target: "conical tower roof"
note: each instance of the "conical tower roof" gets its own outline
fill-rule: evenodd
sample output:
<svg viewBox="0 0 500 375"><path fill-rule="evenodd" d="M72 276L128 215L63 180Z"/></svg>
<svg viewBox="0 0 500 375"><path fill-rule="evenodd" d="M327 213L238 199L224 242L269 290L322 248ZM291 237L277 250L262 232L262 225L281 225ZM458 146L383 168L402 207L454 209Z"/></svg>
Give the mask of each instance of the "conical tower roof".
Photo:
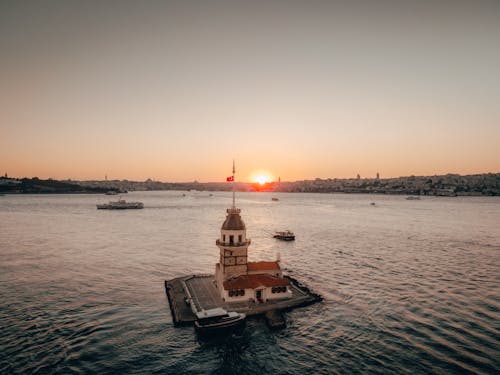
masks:
<svg viewBox="0 0 500 375"><path fill-rule="evenodd" d="M227 215L225 220L222 225L222 230L245 230L245 225L240 215L240 209L235 208L231 208L227 210Z"/></svg>

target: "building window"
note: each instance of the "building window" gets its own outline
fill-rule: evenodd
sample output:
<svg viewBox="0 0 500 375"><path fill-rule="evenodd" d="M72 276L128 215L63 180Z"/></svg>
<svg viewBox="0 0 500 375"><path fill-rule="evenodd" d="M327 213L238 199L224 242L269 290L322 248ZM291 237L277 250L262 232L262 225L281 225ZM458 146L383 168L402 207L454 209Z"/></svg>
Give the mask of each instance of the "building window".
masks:
<svg viewBox="0 0 500 375"><path fill-rule="evenodd" d="M226 240L226 236L224 233L223 238L223 242L227 241Z"/></svg>
<svg viewBox="0 0 500 375"><path fill-rule="evenodd" d="M245 290L243 289L240 289L236 290L229 290L228 295L230 296L228 297L233 297L244 296L245 294Z"/></svg>
<svg viewBox="0 0 500 375"><path fill-rule="evenodd" d="M230 244L234 244L234 235L230 235L229 238L229 240Z"/></svg>
<svg viewBox="0 0 500 375"><path fill-rule="evenodd" d="M241 243L242 241L242 235L239 235L238 238L238 242Z"/></svg>
<svg viewBox="0 0 500 375"><path fill-rule="evenodd" d="M281 286L283 287L273 287L271 290L272 293L282 293L286 292L287 288L286 286Z"/></svg>

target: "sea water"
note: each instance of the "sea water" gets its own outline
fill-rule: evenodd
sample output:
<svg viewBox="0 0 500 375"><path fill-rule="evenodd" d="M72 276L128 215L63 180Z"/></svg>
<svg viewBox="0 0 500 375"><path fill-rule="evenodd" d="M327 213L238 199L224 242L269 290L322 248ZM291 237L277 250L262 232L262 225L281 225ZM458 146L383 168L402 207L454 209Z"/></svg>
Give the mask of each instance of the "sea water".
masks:
<svg viewBox="0 0 500 375"><path fill-rule="evenodd" d="M198 340L192 327L174 328L164 289L164 280L187 274L212 273L220 253L215 244L231 200L230 193L183 192L130 192L125 199L144 202L144 210L96 210L96 204L109 201L105 195L7 195L0 198L0 373L97 373L236 374L435 373L499 373L500 364L500 197L424 197L420 200L406 200L401 196L329 194L303 194L237 193L237 203L253 244L249 247L249 260L281 260L281 267L324 297L324 302L286 312L287 329L270 331L262 319L250 319L243 333L207 342ZM288 229L296 232L295 242L282 242L271 237L274 231Z"/></svg>

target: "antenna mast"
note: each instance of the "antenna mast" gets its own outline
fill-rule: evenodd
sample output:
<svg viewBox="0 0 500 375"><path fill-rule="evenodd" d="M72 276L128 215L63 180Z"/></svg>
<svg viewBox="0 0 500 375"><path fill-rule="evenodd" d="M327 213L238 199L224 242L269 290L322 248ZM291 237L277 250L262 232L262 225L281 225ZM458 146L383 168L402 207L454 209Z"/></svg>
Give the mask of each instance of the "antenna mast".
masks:
<svg viewBox="0 0 500 375"><path fill-rule="evenodd" d="M232 195L233 201L232 208L234 209L236 208L235 203L235 178L234 180L235 172L235 163L233 158L232 180L233 196Z"/></svg>

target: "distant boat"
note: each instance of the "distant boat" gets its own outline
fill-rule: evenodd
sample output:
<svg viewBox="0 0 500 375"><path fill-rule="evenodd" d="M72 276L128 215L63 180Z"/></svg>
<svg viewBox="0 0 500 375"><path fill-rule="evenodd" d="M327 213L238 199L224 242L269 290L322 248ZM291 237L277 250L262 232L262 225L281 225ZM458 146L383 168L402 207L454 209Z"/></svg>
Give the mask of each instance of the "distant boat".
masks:
<svg viewBox="0 0 500 375"><path fill-rule="evenodd" d="M295 236L294 233L288 230L284 231L277 231L273 236L274 238L286 241L291 241L295 240Z"/></svg>
<svg viewBox="0 0 500 375"><path fill-rule="evenodd" d="M422 199L418 196L408 196L407 195L406 200L419 200Z"/></svg>
<svg viewBox="0 0 500 375"><path fill-rule="evenodd" d="M279 201L279 199L275 197L272 197L271 200L274 201Z"/></svg>
<svg viewBox="0 0 500 375"><path fill-rule="evenodd" d="M121 199L117 201L111 201L107 204L97 204L97 209L140 209L144 208L144 206L142 202L126 202L125 200Z"/></svg>
<svg viewBox="0 0 500 375"><path fill-rule="evenodd" d="M377 204L375 202L371 202L370 205L374 206Z"/></svg>
<svg viewBox="0 0 500 375"><path fill-rule="evenodd" d="M118 193L117 191L111 190L109 191L108 191L104 194L107 195L117 195Z"/></svg>
<svg viewBox="0 0 500 375"><path fill-rule="evenodd" d="M232 312L228 312L222 308L213 308L215 309L205 310L196 313L197 319L194 323L196 331L200 334L205 334L214 333L231 329L234 329L243 325L245 321L246 315L242 313Z"/></svg>

